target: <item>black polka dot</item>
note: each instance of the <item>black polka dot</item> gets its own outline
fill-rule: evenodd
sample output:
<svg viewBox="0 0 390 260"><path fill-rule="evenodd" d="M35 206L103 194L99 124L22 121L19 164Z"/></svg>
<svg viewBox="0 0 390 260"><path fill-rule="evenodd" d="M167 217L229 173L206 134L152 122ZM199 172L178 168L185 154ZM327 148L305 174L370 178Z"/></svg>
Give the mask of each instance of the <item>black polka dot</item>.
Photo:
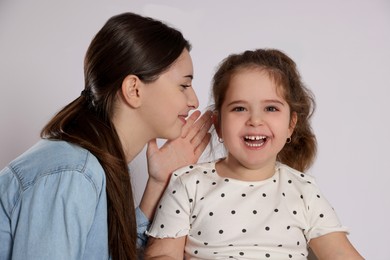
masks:
<svg viewBox="0 0 390 260"><path fill-rule="evenodd" d="M300 174L301 177L305 177L305 175L304 174Z"/></svg>
<svg viewBox="0 0 390 260"><path fill-rule="evenodd" d="M289 254L289 258L292 258L292 256L293 255Z"/></svg>
<svg viewBox="0 0 390 260"><path fill-rule="evenodd" d="M173 189L172 194L175 194L176 192L176 190L174 190Z"/></svg>
<svg viewBox="0 0 390 260"><path fill-rule="evenodd" d="M223 193L222 192L221 197L225 197L225 194Z"/></svg>
<svg viewBox="0 0 390 260"><path fill-rule="evenodd" d="M268 227L265 227L265 230L268 231L270 230L270 227L266 226Z"/></svg>
<svg viewBox="0 0 390 260"><path fill-rule="evenodd" d="M176 210L176 214L179 214L180 212L180 210Z"/></svg>
<svg viewBox="0 0 390 260"><path fill-rule="evenodd" d="M162 224L161 223L160 228L164 228L164 225Z"/></svg>
<svg viewBox="0 0 390 260"><path fill-rule="evenodd" d="M192 217L194 220L197 216L196 215L192 215Z"/></svg>
<svg viewBox="0 0 390 260"><path fill-rule="evenodd" d="M201 231L197 231L199 232L196 234L201 235Z"/></svg>
<svg viewBox="0 0 390 260"><path fill-rule="evenodd" d="M193 201L193 199L190 198L189 201L191 204Z"/></svg>
<svg viewBox="0 0 390 260"><path fill-rule="evenodd" d="M264 193L261 195L264 197L268 196Z"/></svg>
<svg viewBox="0 0 390 260"><path fill-rule="evenodd" d="M300 198L303 199L303 195L301 195Z"/></svg>
<svg viewBox="0 0 390 260"><path fill-rule="evenodd" d="M246 229L242 229L242 233L246 233L248 231Z"/></svg>
<svg viewBox="0 0 390 260"><path fill-rule="evenodd" d="M294 210L293 213L295 216L297 213L297 211Z"/></svg>
<svg viewBox="0 0 390 260"><path fill-rule="evenodd" d="M209 216L213 216L213 212L209 212Z"/></svg>
<svg viewBox="0 0 390 260"><path fill-rule="evenodd" d="M196 184L199 184L201 182L198 180L197 179Z"/></svg>
<svg viewBox="0 0 390 260"><path fill-rule="evenodd" d="M242 256L244 255L244 252L241 252L239 253L241 257Z"/></svg>
<svg viewBox="0 0 390 260"><path fill-rule="evenodd" d="M280 211L278 209L274 209L274 212L278 213L276 212Z"/></svg>
<svg viewBox="0 0 390 260"><path fill-rule="evenodd" d="M195 166L192 165L190 165L189 168L191 169Z"/></svg>
<svg viewBox="0 0 390 260"><path fill-rule="evenodd" d="M253 210L253 214L257 214L257 210Z"/></svg>
<svg viewBox="0 0 390 260"><path fill-rule="evenodd" d="M288 183L291 184L292 182L292 180L288 180Z"/></svg>
<svg viewBox="0 0 390 260"><path fill-rule="evenodd" d="M232 209L231 214L235 214L236 212L237 211L233 210Z"/></svg>
<svg viewBox="0 0 390 260"><path fill-rule="evenodd" d="M223 234L224 231L223 230L219 230L219 234Z"/></svg>
<svg viewBox="0 0 390 260"><path fill-rule="evenodd" d="M224 179L225 182L229 182L229 179Z"/></svg>
<svg viewBox="0 0 390 260"><path fill-rule="evenodd" d="M268 258L270 257L270 254L268 253L264 255Z"/></svg>
<svg viewBox="0 0 390 260"><path fill-rule="evenodd" d="M245 197L246 197L246 194L244 193L240 196Z"/></svg>
<svg viewBox="0 0 390 260"><path fill-rule="evenodd" d="M205 244L207 247L208 243L209 242L204 242L204 246Z"/></svg>
<svg viewBox="0 0 390 260"><path fill-rule="evenodd" d="M288 230L292 227L289 226L287 226L287 230Z"/></svg>
<svg viewBox="0 0 390 260"><path fill-rule="evenodd" d="M317 195L317 198L320 198L320 195Z"/></svg>
<svg viewBox="0 0 390 260"><path fill-rule="evenodd" d="M198 254L198 251L196 250L195 249L194 254Z"/></svg>
<svg viewBox="0 0 390 260"><path fill-rule="evenodd" d="M213 182L212 185L216 185L216 182Z"/></svg>
<svg viewBox="0 0 390 260"><path fill-rule="evenodd" d="M324 214L321 214L319 215L321 219L322 218L324 217Z"/></svg>
<svg viewBox="0 0 390 260"><path fill-rule="evenodd" d="M206 174L209 172L205 171L202 173Z"/></svg>

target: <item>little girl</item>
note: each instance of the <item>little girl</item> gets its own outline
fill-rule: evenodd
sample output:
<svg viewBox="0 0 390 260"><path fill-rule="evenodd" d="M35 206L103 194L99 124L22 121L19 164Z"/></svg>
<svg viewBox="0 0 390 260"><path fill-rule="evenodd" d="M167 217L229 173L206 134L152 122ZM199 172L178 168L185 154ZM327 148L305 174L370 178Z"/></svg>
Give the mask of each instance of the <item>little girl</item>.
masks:
<svg viewBox="0 0 390 260"><path fill-rule="evenodd" d="M303 173L312 165L316 152L316 140L309 122L315 103L310 91L303 85L295 63L283 53L277 50L260 49L229 56L222 62L213 79L214 115L214 122L219 141L223 143L227 151L227 157L212 162L189 166L174 172L168 187L159 204L154 221L148 233L150 239L145 256L155 258L168 256L177 259L282 259L307 259L309 246L319 259L363 259L347 239L347 229L341 225L332 207L321 193L312 177Z"/></svg>

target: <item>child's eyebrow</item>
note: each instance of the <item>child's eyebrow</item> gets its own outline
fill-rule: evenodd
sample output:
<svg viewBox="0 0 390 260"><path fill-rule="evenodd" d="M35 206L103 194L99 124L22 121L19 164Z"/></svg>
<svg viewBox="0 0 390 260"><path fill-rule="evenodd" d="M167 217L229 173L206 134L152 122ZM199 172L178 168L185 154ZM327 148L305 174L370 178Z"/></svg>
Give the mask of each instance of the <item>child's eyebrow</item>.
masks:
<svg viewBox="0 0 390 260"><path fill-rule="evenodd" d="M285 106L285 103L279 100L275 99L266 99L268 100L264 100L260 102L267 103L275 103L279 104L283 106ZM235 100L231 102L226 105L229 106L239 104L248 103L247 101L243 100Z"/></svg>
<svg viewBox="0 0 390 260"><path fill-rule="evenodd" d="M233 105L247 103L246 101L242 100L235 100L227 104L227 106L232 106Z"/></svg>
<svg viewBox="0 0 390 260"><path fill-rule="evenodd" d="M277 103L283 106L285 105L285 103L279 100L275 99L268 99L270 100L265 100L262 102L269 103Z"/></svg>

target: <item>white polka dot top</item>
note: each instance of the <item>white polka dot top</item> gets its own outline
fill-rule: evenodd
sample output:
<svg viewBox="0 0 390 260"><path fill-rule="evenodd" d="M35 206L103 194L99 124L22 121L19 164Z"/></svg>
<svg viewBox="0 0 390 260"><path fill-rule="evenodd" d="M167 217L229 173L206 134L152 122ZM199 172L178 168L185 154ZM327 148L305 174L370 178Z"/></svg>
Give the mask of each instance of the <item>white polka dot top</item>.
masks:
<svg viewBox="0 0 390 260"><path fill-rule="evenodd" d="M157 208L155 218L147 234L159 238L187 236L187 240L185 248L185 259L306 259L308 254L307 243L311 239L335 231L347 232L346 228L341 225L333 209L326 199L321 194L312 177L297 171L281 163L277 163L275 174L267 180L255 182L250 182L220 177L215 170L215 161L182 168L173 173L171 180Z"/></svg>

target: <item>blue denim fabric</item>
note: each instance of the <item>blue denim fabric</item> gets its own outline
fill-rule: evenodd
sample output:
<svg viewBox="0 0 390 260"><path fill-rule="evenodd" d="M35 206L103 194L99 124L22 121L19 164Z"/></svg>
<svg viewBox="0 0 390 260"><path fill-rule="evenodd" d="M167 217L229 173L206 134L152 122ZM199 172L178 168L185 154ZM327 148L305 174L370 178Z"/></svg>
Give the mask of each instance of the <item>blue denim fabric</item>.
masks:
<svg viewBox="0 0 390 260"><path fill-rule="evenodd" d="M0 259L38 259L42 260L79 259L109 259L108 246L106 187L104 171L96 158L87 150L63 141L55 141L41 140L34 146L16 159L0 172ZM145 230L149 223L141 211L137 208L137 221L140 225L138 245L144 245L146 240Z"/></svg>
<svg viewBox="0 0 390 260"><path fill-rule="evenodd" d="M137 247L140 248L145 248L147 243L147 238L148 238L146 234L147 229L149 228L151 223L140 209L140 208L137 207L136 210L137 230Z"/></svg>

